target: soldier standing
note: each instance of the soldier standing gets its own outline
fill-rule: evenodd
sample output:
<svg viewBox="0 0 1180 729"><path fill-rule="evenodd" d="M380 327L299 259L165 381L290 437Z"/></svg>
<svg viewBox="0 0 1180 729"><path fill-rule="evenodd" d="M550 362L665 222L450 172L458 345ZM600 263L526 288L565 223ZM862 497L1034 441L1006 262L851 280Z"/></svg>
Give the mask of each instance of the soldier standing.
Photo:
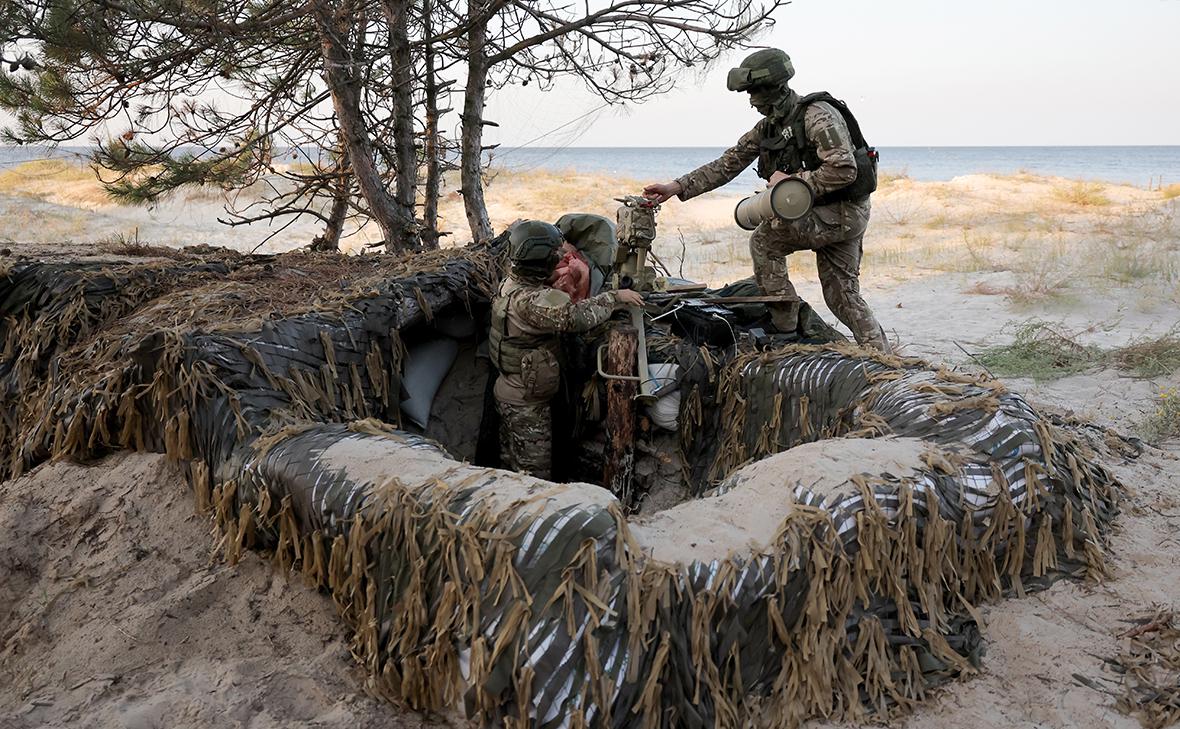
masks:
<svg viewBox="0 0 1180 729"><path fill-rule="evenodd" d="M814 250L824 298L831 311L851 330L857 342L889 353L889 340L860 294L859 276L863 239L870 215L869 195L876 187L876 151L868 147L854 118L843 103L823 92L801 97L787 86L795 71L787 54L774 48L754 52L728 73L728 89L749 92L750 103L764 118L717 159L671 182L648 185L643 193L661 203L675 195L683 201L725 185L757 159L759 176L772 185L791 176L809 185L815 195L814 206L805 216L793 221L775 219L761 223L749 239L755 280L764 293L795 300L791 304L771 306L771 316L777 329L787 332L796 330L799 307L797 293L788 276L786 256L799 250Z"/></svg>
<svg viewBox="0 0 1180 729"><path fill-rule="evenodd" d="M564 292L549 286L564 238L555 226L541 221L523 221L513 226L509 236L511 269L493 302L489 345L492 361L500 372L493 390L501 420L501 460L505 467L541 478L550 477L552 444L550 401L558 391L560 382L559 333L587 331L606 322L615 310L630 305L643 306L642 296L631 290L608 291L576 303Z"/></svg>

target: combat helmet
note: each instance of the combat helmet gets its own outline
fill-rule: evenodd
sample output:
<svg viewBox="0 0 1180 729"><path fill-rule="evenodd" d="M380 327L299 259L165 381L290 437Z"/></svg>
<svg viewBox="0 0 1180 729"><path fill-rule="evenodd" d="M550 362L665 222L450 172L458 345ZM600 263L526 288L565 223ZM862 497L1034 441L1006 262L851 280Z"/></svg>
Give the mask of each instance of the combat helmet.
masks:
<svg viewBox="0 0 1180 729"><path fill-rule="evenodd" d="M776 49L761 49L746 57L739 66L730 70L727 79L728 90L741 92L785 85L794 75L795 71L789 56L783 51Z"/></svg>
<svg viewBox="0 0 1180 729"><path fill-rule="evenodd" d="M514 224L509 233L509 255L514 271L525 275L546 276L551 272L558 259L557 252L563 242L563 236L557 227L547 222L535 220L527 220Z"/></svg>

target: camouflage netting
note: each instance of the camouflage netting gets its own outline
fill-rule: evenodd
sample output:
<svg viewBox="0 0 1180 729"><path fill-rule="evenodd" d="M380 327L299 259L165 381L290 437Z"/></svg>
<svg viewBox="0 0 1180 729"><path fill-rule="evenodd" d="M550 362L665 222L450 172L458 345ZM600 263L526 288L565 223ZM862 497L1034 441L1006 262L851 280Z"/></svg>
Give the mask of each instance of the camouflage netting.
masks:
<svg viewBox="0 0 1180 729"><path fill-rule="evenodd" d="M974 604L1063 575L1099 577L1119 486L1081 444L1056 429L1000 384L842 345L794 345L763 353L673 345L685 371L680 433L690 486L701 497L631 525L614 495L592 484L557 484L455 461L440 444L397 428L404 342L430 329L439 312L458 311L479 319L495 280L495 265L480 252L453 252L401 261L292 256L137 264L18 264L0 282L6 346L0 365L4 402L4 462L12 475L51 457L87 458L113 448L162 450L188 465L198 505L214 512L229 557L258 546L330 593L354 633L354 652L370 673L372 689L415 709L463 706L470 717L511 726L792 726L809 716L855 717L906 709L937 683L972 671L980 651ZM808 463L868 444L893 454L889 460L844 463L834 480L804 478Z"/></svg>

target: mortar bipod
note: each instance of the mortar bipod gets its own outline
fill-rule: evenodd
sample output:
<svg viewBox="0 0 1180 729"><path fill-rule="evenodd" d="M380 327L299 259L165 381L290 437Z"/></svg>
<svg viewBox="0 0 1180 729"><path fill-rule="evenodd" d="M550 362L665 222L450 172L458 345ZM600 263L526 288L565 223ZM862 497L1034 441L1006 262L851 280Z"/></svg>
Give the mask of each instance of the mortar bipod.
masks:
<svg viewBox="0 0 1180 729"><path fill-rule="evenodd" d="M603 352L607 349L607 345L603 344L598 347L596 355L596 370L598 375L607 380L633 381L639 383L638 391L634 397L635 400L644 404L650 404L657 399L654 394L653 385L654 381L651 377L648 362L644 324L644 313L642 308L637 306L627 307L631 315L632 325L636 331L637 340L636 345L638 376L610 374L604 371L603 360Z"/></svg>

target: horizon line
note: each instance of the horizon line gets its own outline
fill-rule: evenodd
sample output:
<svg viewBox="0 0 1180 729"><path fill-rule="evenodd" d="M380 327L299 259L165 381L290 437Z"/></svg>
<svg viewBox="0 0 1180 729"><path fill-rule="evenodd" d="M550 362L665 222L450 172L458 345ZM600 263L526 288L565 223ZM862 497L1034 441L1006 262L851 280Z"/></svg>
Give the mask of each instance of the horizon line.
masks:
<svg viewBox="0 0 1180 729"><path fill-rule="evenodd" d="M870 145L878 147L917 149L924 148L965 148L976 149L999 148L1059 148L1063 149L1074 148L1137 148L1180 147L1180 142L1171 144L1125 144L1121 145L1107 144L888 144ZM664 149L696 149L724 147L732 146L732 144L668 145L563 145L553 146L531 145L512 145L503 141L500 145L500 149Z"/></svg>
<svg viewBox="0 0 1180 729"><path fill-rule="evenodd" d="M870 146L913 149L926 148L965 148L976 149L999 148L1112 148L1137 148L1180 147L1180 142L1175 143L1143 144L882 144ZM724 148L733 144L659 145L564 145L550 146L523 144L518 146L503 141L499 146L505 149L650 149L687 149ZM55 145L29 144L18 145L0 143L0 149L41 149L54 147L59 148L90 148L94 145L62 144ZM202 146L193 144L187 146Z"/></svg>

